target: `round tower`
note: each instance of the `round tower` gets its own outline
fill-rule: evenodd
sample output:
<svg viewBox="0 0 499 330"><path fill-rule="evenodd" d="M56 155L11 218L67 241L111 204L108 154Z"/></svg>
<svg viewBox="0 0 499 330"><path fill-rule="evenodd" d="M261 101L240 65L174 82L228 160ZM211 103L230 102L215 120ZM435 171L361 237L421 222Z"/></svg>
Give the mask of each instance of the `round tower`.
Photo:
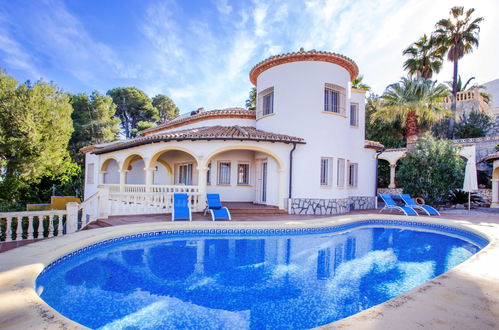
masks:
<svg viewBox="0 0 499 330"><path fill-rule="evenodd" d="M327 199L345 198L351 195L353 190L358 188L358 173L350 173L359 170L359 163L373 153L364 150L364 104L365 96L363 92L351 89L351 82L358 74L358 67L352 59L339 54L314 50L308 51L301 50L297 52L273 56L255 65L250 72L250 79L257 89L256 128L266 131L286 134L303 138L307 144L298 146L293 156L293 197L303 197ZM367 194L369 189L365 188L362 194Z"/></svg>

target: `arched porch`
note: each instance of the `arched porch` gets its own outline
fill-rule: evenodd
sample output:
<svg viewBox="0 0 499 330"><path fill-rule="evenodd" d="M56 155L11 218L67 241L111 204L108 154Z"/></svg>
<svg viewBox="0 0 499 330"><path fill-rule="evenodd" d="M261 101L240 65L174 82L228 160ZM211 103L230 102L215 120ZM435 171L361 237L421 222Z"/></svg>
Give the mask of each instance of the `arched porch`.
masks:
<svg viewBox="0 0 499 330"><path fill-rule="evenodd" d="M250 146L230 146L216 150L207 156L200 170L200 177L202 172L206 172L206 192L211 193L218 193L223 201L251 202L257 204L273 205L283 209L284 205L285 170L282 160L272 152L263 148Z"/></svg>

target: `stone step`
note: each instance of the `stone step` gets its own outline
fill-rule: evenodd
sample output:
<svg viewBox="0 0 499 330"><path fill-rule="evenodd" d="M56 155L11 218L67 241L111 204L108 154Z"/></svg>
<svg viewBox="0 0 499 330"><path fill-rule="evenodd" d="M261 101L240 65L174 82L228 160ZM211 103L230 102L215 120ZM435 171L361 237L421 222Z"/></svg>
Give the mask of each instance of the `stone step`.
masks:
<svg viewBox="0 0 499 330"><path fill-rule="evenodd" d="M248 208L244 209L240 208L235 208L237 209L229 209L230 213L234 215L237 214L239 215L244 214L249 214L256 215L260 214L264 215L273 214L287 214L287 210L281 210L277 208Z"/></svg>

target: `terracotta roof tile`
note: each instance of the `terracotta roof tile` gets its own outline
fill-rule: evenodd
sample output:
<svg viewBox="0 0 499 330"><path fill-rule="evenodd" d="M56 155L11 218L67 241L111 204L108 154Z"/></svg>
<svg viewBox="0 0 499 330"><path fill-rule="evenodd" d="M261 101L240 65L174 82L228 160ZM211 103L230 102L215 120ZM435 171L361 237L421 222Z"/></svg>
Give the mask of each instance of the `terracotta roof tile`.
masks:
<svg viewBox="0 0 499 330"><path fill-rule="evenodd" d="M367 140L365 140L365 148L369 148L378 150L379 149L383 149L384 147L384 145L379 142L375 141Z"/></svg>
<svg viewBox="0 0 499 330"><path fill-rule="evenodd" d="M181 126L191 123L209 119L220 118L237 118L252 119L256 119L255 111L242 108L226 108L228 109L217 110L213 110L200 112L194 115L189 116L179 117L175 119L160 125L147 129L142 132L145 136L162 130L175 128Z"/></svg>
<svg viewBox="0 0 499 330"><path fill-rule="evenodd" d="M331 52L311 50L307 52L300 48L300 51L288 53L272 56L260 62L253 67L250 72L250 81L255 85L258 76L263 72L275 66L292 62L303 61L320 61L333 63L343 67L349 72L351 80L355 79L359 71L357 64L351 59L343 55Z"/></svg>
<svg viewBox="0 0 499 330"><path fill-rule="evenodd" d="M94 154L99 154L129 148L140 145L163 141L190 140L240 140L278 142L289 143L305 143L303 139L282 134L274 133L258 130L254 127L228 126L207 126L182 130L171 132L160 132L148 135L106 147L94 150Z"/></svg>
<svg viewBox="0 0 499 330"><path fill-rule="evenodd" d="M481 160L481 161L485 161L488 162L493 161L499 159L499 152L492 154L490 154L488 155Z"/></svg>

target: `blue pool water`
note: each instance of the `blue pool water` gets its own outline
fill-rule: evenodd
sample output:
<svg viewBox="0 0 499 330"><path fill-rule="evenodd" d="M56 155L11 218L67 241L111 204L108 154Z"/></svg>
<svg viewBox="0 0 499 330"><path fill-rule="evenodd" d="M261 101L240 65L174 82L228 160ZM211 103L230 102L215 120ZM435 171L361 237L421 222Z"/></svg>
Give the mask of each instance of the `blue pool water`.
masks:
<svg viewBox="0 0 499 330"><path fill-rule="evenodd" d="M46 302L66 317L91 328L114 329L166 329L178 328L201 329L302 329L324 325L359 312L397 296L449 270L480 250L479 244L442 234L401 228L364 227L351 229L343 233L232 237L171 238L166 235L154 237L129 239L98 246L65 259L49 267L37 279L36 288Z"/></svg>

